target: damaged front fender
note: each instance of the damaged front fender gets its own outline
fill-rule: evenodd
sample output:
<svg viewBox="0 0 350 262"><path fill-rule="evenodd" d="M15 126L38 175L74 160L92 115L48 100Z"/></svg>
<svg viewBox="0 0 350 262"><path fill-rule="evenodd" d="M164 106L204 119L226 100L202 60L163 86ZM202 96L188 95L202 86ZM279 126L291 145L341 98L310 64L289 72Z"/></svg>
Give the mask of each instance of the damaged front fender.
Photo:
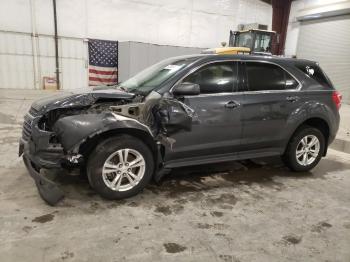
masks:
<svg viewBox="0 0 350 262"><path fill-rule="evenodd" d="M125 117L111 112L106 112L99 114L90 114L76 115L64 117L58 120L54 125L53 129L57 136L62 146L65 150L69 151L86 141L86 139L91 138L99 134L107 131L119 129L126 128L138 129L151 135L152 136L150 129L145 125L134 119Z"/></svg>
<svg viewBox="0 0 350 262"><path fill-rule="evenodd" d="M88 139L109 131L114 131L120 129L129 129L138 130L148 134L155 143L159 143L164 146L172 148L172 146L176 141L170 136L182 130L190 131L192 126L192 119L196 113L193 110L178 100L171 98L161 98L159 99L152 99L145 102L118 106L111 106L108 111L100 113L75 115L63 117L54 124L53 130L62 146L67 152L71 152L78 153L80 146Z"/></svg>
<svg viewBox="0 0 350 262"><path fill-rule="evenodd" d="M176 141L171 135L182 130L190 131L192 126L192 118L196 115L193 110L178 100L171 98L160 98L158 99L147 100L144 102L124 105L105 107L103 112L87 111L82 110L79 114L64 116L55 121L50 132L41 131L48 135L45 137L45 145L59 146L61 153L59 160L67 160L76 163L72 160L79 160L85 150L90 150L90 146L94 146L98 138L108 132L113 131L130 132L139 137L150 146L154 154L157 170L154 177L157 182L168 170L163 169L163 148L168 146L171 150ZM51 205L55 205L59 200L63 198L63 192L52 182L40 174L40 169L43 165L33 166L34 162L30 159L31 155L28 150L24 157L25 163L29 172L35 180L37 186L40 194L45 201ZM44 138L36 137L34 132L33 137L38 142L42 141ZM39 130L37 123L35 127Z"/></svg>

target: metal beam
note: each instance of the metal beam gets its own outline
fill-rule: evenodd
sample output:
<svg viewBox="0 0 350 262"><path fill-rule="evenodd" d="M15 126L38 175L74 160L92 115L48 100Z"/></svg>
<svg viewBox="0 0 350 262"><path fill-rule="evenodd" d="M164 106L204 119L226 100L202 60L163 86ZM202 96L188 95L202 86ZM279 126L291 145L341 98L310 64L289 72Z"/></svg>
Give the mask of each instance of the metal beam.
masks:
<svg viewBox="0 0 350 262"><path fill-rule="evenodd" d="M59 61L58 46L58 42L57 25L57 19L56 4L56 0L53 0L53 4L54 20L54 33L55 47L55 51L56 69L56 73L57 89L60 89L60 85L59 68Z"/></svg>

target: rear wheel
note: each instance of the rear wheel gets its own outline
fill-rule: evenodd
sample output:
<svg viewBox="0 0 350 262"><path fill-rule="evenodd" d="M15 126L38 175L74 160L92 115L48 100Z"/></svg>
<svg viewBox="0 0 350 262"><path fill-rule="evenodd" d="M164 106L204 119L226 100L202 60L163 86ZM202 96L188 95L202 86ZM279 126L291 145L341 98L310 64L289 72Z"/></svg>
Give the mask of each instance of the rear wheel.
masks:
<svg viewBox="0 0 350 262"><path fill-rule="evenodd" d="M133 196L140 192L148 183L152 176L154 167L153 156L151 151L143 142L136 138L126 135L122 135L116 137L110 138L100 143L90 155L87 166L87 172L90 184L102 197L109 199L121 199Z"/></svg>
<svg viewBox="0 0 350 262"><path fill-rule="evenodd" d="M285 153L283 157L284 163L293 171L306 171L310 170L316 166L320 160L324 151L325 147L325 140L324 136L320 130L316 128L308 126L303 126L296 132L291 140L288 145Z"/></svg>

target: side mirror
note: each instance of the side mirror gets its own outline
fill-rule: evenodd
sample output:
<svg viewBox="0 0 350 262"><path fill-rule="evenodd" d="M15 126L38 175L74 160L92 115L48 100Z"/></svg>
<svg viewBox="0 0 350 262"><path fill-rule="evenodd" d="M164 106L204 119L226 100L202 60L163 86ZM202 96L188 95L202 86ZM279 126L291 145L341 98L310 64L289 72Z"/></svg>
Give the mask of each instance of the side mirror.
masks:
<svg viewBox="0 0 350 262"><path fill-rule="evenodd" d="M188 82L184 82L174 87L173 94L178 96L193 95L199 95L200 93L200 86L197 84L192 83Z"/></svg>

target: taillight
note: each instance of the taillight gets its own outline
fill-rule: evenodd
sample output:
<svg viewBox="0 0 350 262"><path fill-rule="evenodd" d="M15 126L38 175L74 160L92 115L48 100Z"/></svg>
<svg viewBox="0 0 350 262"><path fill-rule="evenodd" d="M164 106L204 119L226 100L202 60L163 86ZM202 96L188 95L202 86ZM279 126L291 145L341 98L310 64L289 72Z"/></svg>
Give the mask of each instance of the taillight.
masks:
<svg viewBox="0 0 350 262"><path fill-rule="evenodd" d="M333 102L335 103L337 109L339 109L341 106L342 95L337 91L334 91L332 95Z"/></svg>

